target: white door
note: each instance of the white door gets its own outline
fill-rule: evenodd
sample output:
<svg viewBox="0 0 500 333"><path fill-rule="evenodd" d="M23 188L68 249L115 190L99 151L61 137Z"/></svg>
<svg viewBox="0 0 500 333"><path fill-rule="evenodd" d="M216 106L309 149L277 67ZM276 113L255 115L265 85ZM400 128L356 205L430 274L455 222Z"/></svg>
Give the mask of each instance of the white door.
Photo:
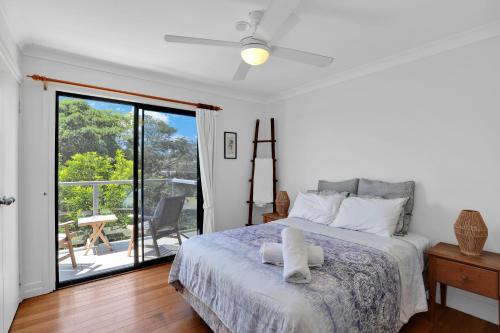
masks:
<svg viewBox="0 0 500 333"><path fill-rule="evenodd" d="M0 332L8 332L19 302L19 281L18 218L18 202L8 205L0 205L0 325ZM18 198L18 120L19 98L19 86L15 79L8 73L0 72L0 199L4 196Z"/></svg>

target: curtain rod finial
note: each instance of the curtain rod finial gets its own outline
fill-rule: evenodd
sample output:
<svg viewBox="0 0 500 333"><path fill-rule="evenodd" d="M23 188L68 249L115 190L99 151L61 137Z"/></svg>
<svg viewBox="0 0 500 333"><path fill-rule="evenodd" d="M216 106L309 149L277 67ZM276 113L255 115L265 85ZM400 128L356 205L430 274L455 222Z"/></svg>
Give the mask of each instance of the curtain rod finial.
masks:
<svg viewBox="0 0 500 333"><path fill-rule="evenodd" d="M27 77L29 77L36 81L40 81L46 79L45 77L37 74L32 74L34 75L27 75Z"/></svg>
<svg viewBox="0 0 500 333"><path fill-rule="evenodd" d="M47 77L36 74L32 74L34 75L27 75L27 77L29 77L33 79L35 81L42 81L43 83L43 87L45 91L47 90L48 86L48 79Z"/></svg>
<svg viewBox="0 0 500 333"><path fill-rule="evenodd" d="M218 106L211 105L200 103L199 103L195 106L198 108L210 110L214 111L218 111L222 110L222 108Z"/></svg>

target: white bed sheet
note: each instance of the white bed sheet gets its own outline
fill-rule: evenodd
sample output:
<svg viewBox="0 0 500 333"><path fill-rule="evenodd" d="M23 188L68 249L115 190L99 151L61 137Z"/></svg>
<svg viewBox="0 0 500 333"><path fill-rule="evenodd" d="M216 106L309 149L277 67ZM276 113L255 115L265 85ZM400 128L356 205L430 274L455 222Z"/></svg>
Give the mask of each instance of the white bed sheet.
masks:
<svg viewBox="0 0 500 333"><path fill-rule="evenodd" d="M403 236L396 236L394 237L407 242L408 242L415 246L417 250L419 255L419 259L421 266L422 273L425 269L425 256L427 251L430 247L431 243L429 239L427 237L414 233L408 233L407 235Z"/></svg>

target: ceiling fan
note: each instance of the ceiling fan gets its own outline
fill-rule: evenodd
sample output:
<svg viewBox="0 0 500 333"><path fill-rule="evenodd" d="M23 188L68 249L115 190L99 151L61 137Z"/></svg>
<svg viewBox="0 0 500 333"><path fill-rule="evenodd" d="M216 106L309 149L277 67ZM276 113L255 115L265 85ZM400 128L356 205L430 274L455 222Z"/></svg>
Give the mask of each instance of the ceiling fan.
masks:
<svg viewBox="0 0 500 333"><path fill-rule="evenodd" d="M297 21L297 17L293 13L299 4L301 0L272 0L269 6L265 11L257 10L249 13L249 22L243 21L236 22L236 29L240 31L253 30L252 34L244 38L239 42L217 40L189 37L170 35L163 36L166 42L177 43L207 45L224 47L241 48L241 53L242 61L233 77L233 80L244 80L251 66L257 66L265 63L268 59L270 55L306 64L322 67L329 65L333 60L333 58L308 52L272 45L270 44L279 32L287 28L285 22Z"/></svg>

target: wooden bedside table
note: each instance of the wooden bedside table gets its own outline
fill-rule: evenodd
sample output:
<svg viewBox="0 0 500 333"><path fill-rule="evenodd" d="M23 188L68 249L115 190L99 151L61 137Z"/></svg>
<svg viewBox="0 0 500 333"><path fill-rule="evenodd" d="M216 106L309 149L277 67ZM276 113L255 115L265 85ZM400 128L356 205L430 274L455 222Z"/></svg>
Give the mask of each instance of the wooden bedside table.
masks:
<svg viewBox="0 0 500 333"><path fill-rule="evenodd" d="M500 254L486 251L483 251L480 256L468 256L461 253L458 246L445 243L439 243L430 249L427 253L429 257L429 268L428 272L430 301L429 308L432 320L435 320L435 304L436 282L440 283L441 305L446 307L446 301L447 285L495 299L500 300L500 284L499 280L500 270ZM500 315L500 303L499 305L499 317Z"/></svg>
<svg viewBox="0 0 500 333"><path fill-rule="evenodd" d="M281 219L285 218L289 215L288 214L285 216L281 216L276 212L272 212L270 213L266 213L262 214L263 219L263 223L266 223Z"/></svg>

